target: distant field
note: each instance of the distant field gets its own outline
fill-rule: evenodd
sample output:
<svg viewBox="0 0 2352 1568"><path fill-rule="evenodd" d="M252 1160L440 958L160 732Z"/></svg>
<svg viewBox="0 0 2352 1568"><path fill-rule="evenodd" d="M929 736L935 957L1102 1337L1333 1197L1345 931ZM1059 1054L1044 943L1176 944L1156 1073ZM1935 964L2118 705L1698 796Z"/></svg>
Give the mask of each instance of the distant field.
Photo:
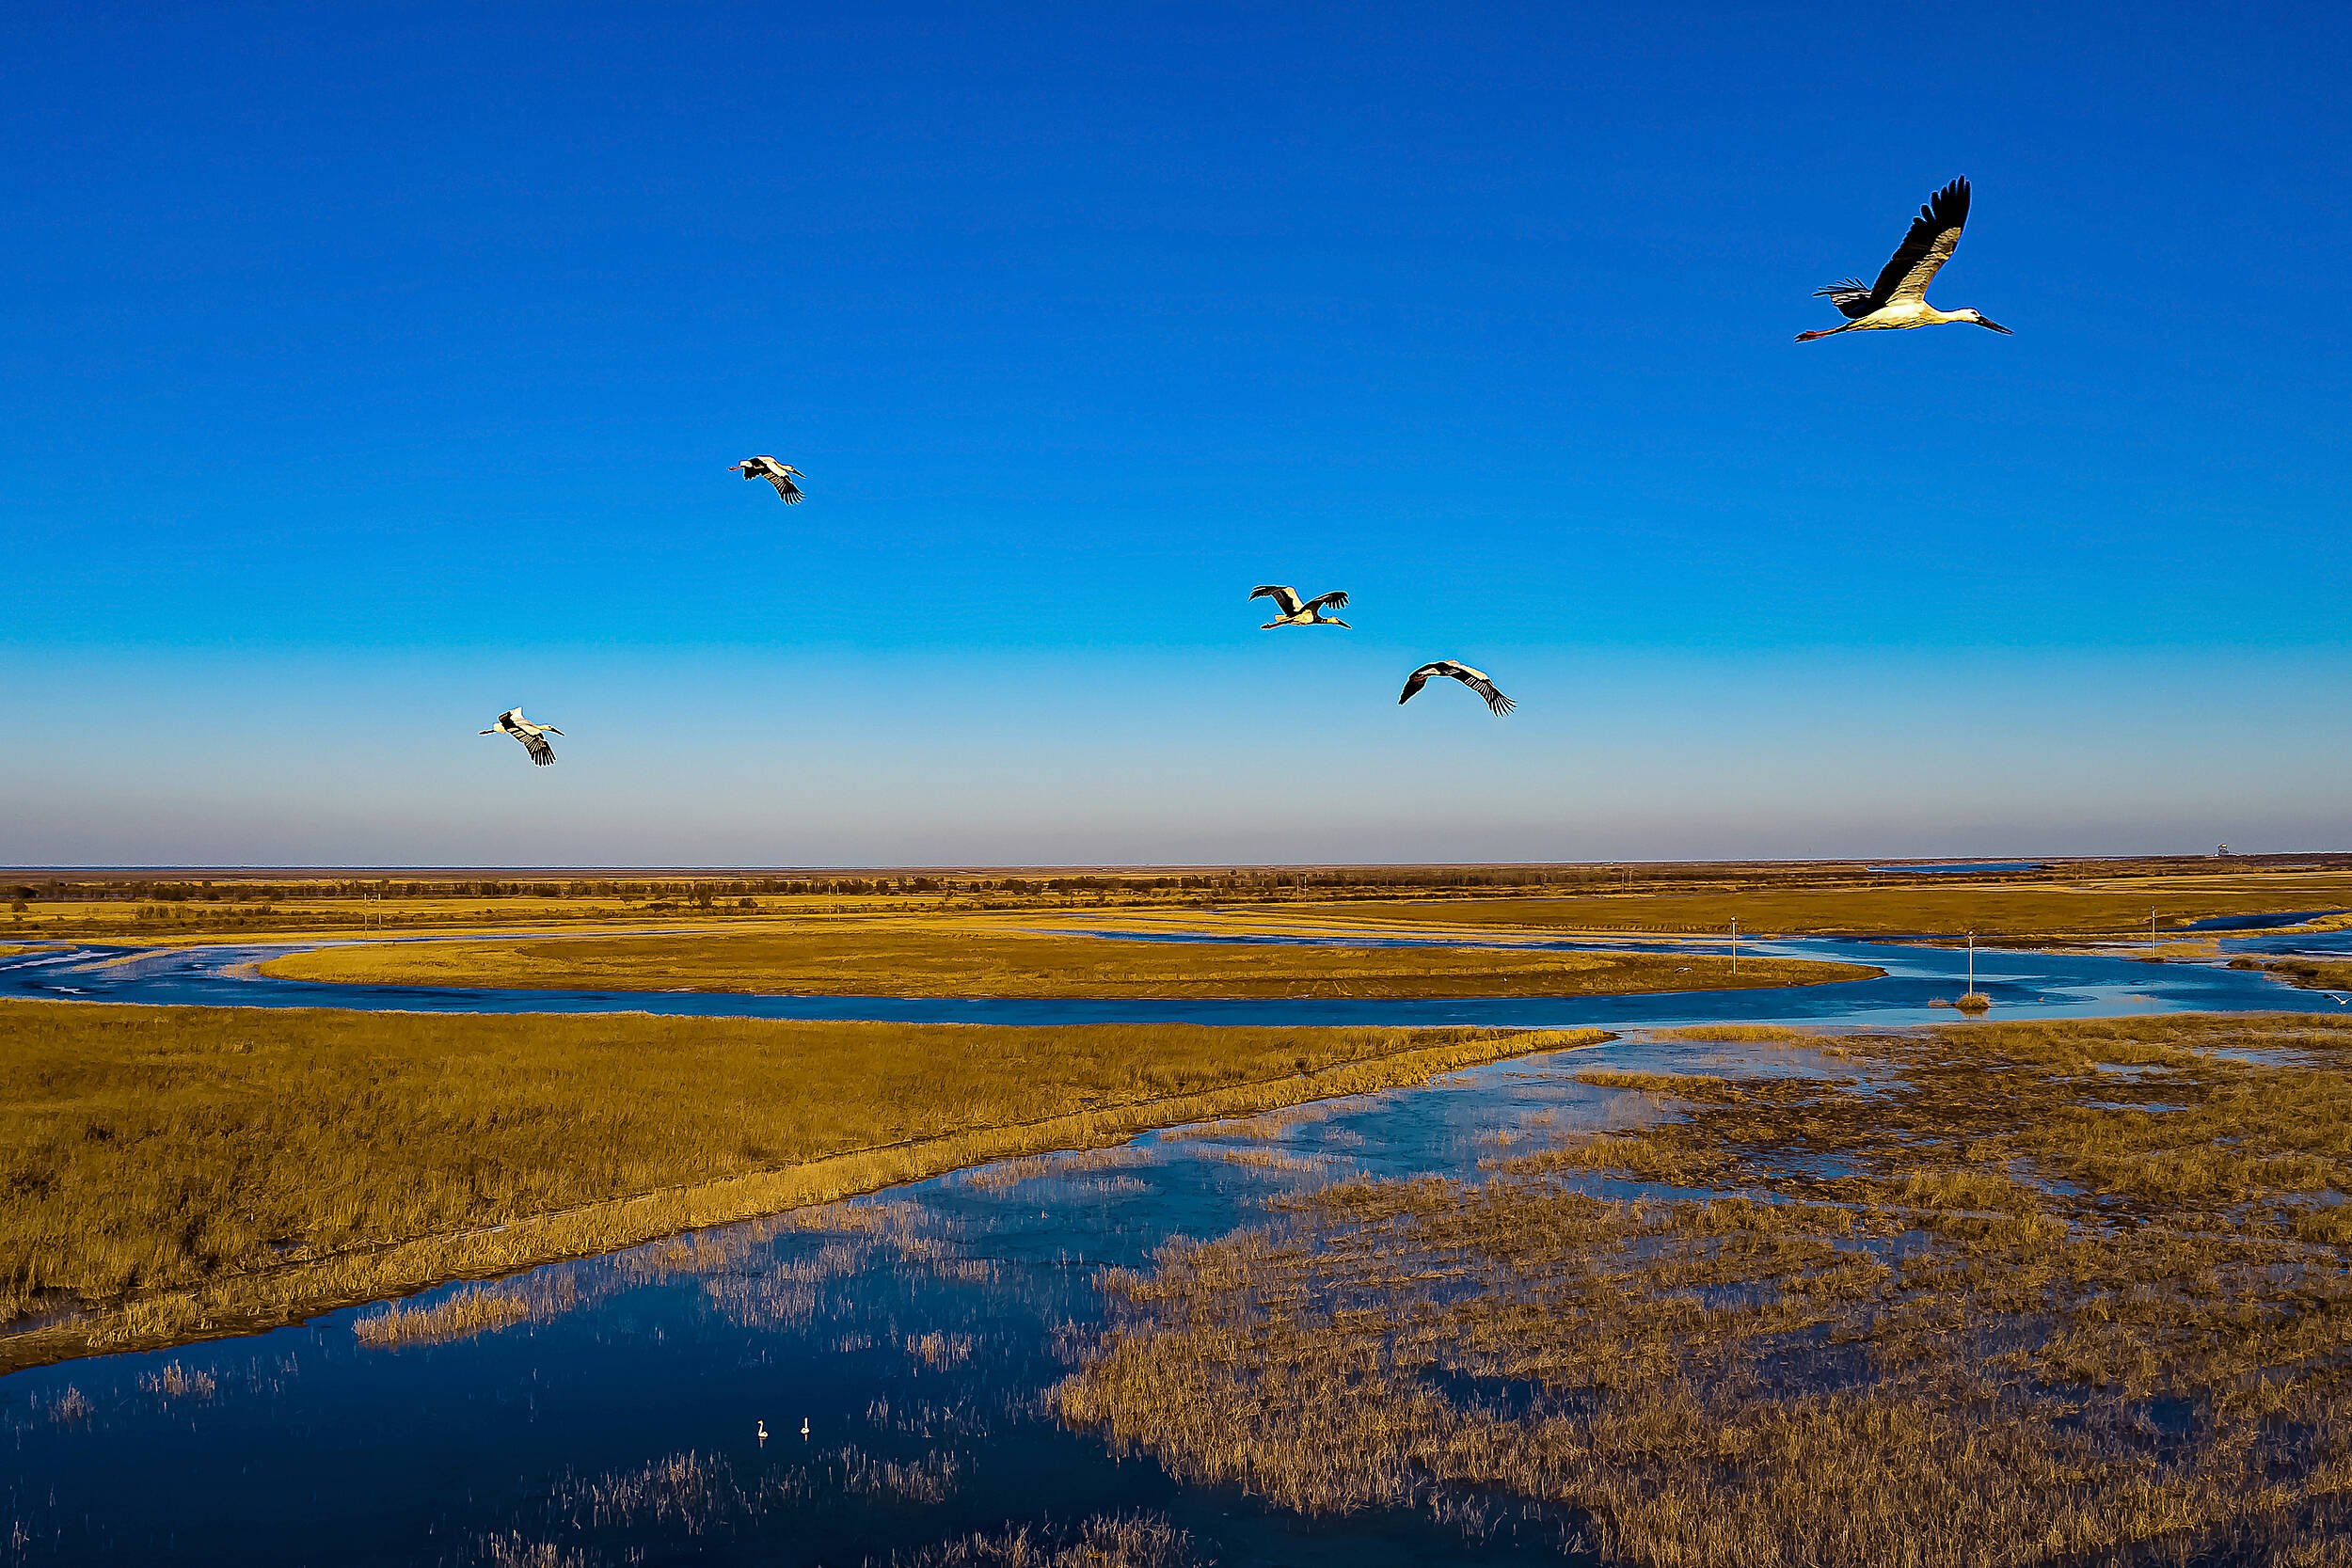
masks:
<svg viewBox="0 0 2352 1568"><path fill-rule="evenodd" d="M1467 1063L1600 1037L1479 1031L1133 1025L1029 1028L610 1017L462 1017L0 1001L0 1323L47 1301L105 1301L119 1292L199 1291L109 1319L95 1340L162 1341L214 1323L299 1311L453 1277L593 1251L1038 1148L1070 1147L1229 1108L1261 1108L1406 1081ZM812 1163L913 1141L908 1153L803 1180L790 1173ZM374 1259L370 1250L496 1227L508 1231ZM518 1222L564 1212L585 1217L536 1231ZM0 1329L0 1370L29 1355ZM652 1192L684 1196L632 1208L613 1202ZM47 1356L89 1348L49 1338Z"/></svg>
<svg viewBox="0 0 2352 1568"><path fill-rule="evenodd" d="M1989 936L2145 934L2153 908L2159 934L2176 934L2182 924L2201 918L2352 907L2352 876L2338 874L2153 879L2122 884L1991 883L1661 894L1597 895L1557 897L1348 903L1341 912L1349 921L1588 931L1723 931L1736 919L1743 933L1892 935L1916 933Z"/></svg>
<svg viewBox="0 0 2352 1568"><path fill-rule="evenodd" d="M373 984L912 996L1252 998L1566 996L1778 986L1865 978L1876 972L1858 966L1743 957L1735 974L1727 957L1545 952L1512 949L1341 947L1146 941L1043 935L951 925L861 923L716 934L376 944L322 949L269 960L262 972L284 978Z"/></svg>

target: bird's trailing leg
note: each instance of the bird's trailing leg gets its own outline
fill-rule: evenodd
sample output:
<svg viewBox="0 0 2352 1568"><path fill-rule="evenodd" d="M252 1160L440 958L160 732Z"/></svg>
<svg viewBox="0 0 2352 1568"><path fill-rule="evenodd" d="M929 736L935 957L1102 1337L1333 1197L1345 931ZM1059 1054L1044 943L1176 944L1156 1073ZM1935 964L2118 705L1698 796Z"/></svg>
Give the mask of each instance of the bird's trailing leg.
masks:
<svg viewBox="0 0 2352 1568"><path fill-rule="evenodd" d="M1796 335L1794 341L1802 342L1815 340L1854 329L1854 324L1848 324L1839 327L1808 331Z"/></svg>

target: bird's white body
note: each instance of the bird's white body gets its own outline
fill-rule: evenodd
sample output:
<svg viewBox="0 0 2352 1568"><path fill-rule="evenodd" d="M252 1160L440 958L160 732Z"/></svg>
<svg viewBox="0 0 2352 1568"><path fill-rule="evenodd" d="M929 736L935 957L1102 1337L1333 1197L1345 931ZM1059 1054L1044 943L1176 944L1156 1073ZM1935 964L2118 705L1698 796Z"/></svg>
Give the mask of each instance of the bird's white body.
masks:
<svg viewBox="0 0 2352 1568"><path fill-rule="evenodd" d="M478 732L484 735L506 733L522 743L533 763L540 766L551 765L555 759L553 749L543 737L548 734L563 735L562 731L550 725L534 723L524 717L521 709L517 708L501 714L493 727Z"/></svg>
<svg viewBox="0 0 2352 1568"><path fill-rule="evenodd" d="M1955 323L1977 325L2007 335L2009 329L1992 322L1971 308L1948 312L1931 307L1925 299L1927 287L1956 248L1964 228L1970 205L1970 188L1964 178L1953 181L1924 204L1902 242L1872 285L1852 277L1815 292L1829 300L1850 320L1839 327L1800 333L1795 341L1805 341L1853 330L1901 329Z"/></svg>
<svg viewBox="0 0 2352 1568"><path fill-rule="evenodd" d="M1478 692L1497 716L1507 715L1517 705L1498 689L1486 673L1457 661L1448 659L1432 661L1420 667L1409 675L1399 700L1400 705L1409 701L1433 677L1453 678Z"/></svg>
<svg viewBox="0 0 2352 1568"><path fill-rule="evenodd" d="M1345 621L1323 613L1325 607L1343 608L1348 603L1348 595L1343 592L1332 592L1303 602L1295 590L1288 585L1264 585L1254 589L1251 598L1271 597L1276 601L1279 612L1276 619L1263 625L1261 630L1289 626L1349 626Z"/></svg>
<svg viewBox="0 0 2352 1568"><path fill-rule="evenodd" d="M741 470L746 480L765 479L772 484L783 500L788 504L797 504L804 499L804 494L795 482L800 472L790 465L782 463L770 455L758 455L731 466L730 470Z"/></svg>

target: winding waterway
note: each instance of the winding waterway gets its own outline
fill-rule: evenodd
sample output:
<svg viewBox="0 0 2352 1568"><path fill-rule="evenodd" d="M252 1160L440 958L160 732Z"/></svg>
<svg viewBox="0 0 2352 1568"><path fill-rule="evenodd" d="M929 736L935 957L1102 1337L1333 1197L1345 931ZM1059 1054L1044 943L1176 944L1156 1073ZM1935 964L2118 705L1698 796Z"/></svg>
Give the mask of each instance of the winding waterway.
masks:
<svg viewBox="0 0 2352 1568"><path fill-rule="evenodd" d="M1968 958L1953 949L1790 940L1742 949L1876 964L1883 977L1818 988L1548 1001L966 1001L324 986L258 977L242 966L282 948L222 947L148 953L89 946L0 959L0 995L168 1004L1054 1022L1152 1019L1223 1023L1596 1024L1629 1032L1600 1048L1496 1064L1412 1088L1310 1106L1244 1126L1150 1135L1124 1148L985 1167L834 1207L532 1271L511 1286L541 1307L532 1321L455 1343L381 1350L358 1342L350 1311L263 1335L17 1372L0 1388L0 1564L110 1560L217 1563L862 1563L962 1537L1136 1509L1163 1513L1220 1564L1560 1560L1563 1521L1477 1499L1430 1512L1306 1522L1222 1488L1187 1486L1053 1419L1040 1397L1066 1371L1073 1340L1102 1320L1099 1270L1141 1264L1172 1237L1216 1235L1261 1218L1267 1196L1348 1175L1473 1174L1500 1137L1541 1117L1556 1131L1613 1125L1650 1115L1645 1098L1577 1082L1587 1067L1815 1071L1812 1053L1657 1039L1660 1026L1744 1019L1879 1026L1952 1020ZM2192 1010L2337 1010L2336 998L2212 964L2150 964L2105 953L1978 950L1975 979L2004 1019ZM2352 952L2352 933L2225 941L2224 951Z"/></svg>

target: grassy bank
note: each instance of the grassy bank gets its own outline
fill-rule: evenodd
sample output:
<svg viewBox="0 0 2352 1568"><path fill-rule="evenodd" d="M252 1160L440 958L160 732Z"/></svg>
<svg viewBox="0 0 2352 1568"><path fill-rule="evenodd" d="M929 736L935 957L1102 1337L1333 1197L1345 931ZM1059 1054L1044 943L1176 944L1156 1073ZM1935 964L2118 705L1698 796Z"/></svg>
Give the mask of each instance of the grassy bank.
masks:
<svg viewBox="0 0 2352 1568"><path fill-rule="evenodd" d="M0 1321L78 1302L91 1308L66 1327L0 1335L0 1367L291 1319L333 1305L622 1245L679 1229L814 1202L1006 1155L1115 1140L1147 1127L1377 1087L1507 1054L1600 1037L1466 1030L1227 1029L1172 1025L1016 1028L612 1017L439 1017L0 1002Z"/></svg>
<svg viewBox="0 0 2352 1568"><path fill-rule="evenodd" d="M2303 1015L1959 1026L1902 1036L1843 1037L1828 1048L1868 1080L1613 1075L1680 1115L1635 1133L1581 1138L1488 1162L1488 1180L1349 1183L1306 1198L1271 1227L1165 1250L1150 1272L1116 1278L1120 1318L1057 1397L1067 1419L1147 1449L1182 1476L1236 1483L1310 1513L1416 1503L1465 1489L1565 1507L1609 1558L1681 1568L1837 1561L1935 1565L2219 1560L2342 1563L2352 1530L2352 1225L2333 1200L2352 1189L2352 1022Z"/></svg>
<svg viewBox="0 0 2352 1568"><path fill-rule="evenodd" d="M1587 895L1559 897L1350 903L1343 911L1347 920L1539 930L1692 932L1723 931L1736 919L1744 932L1876 936L1916 934L2010 936L2148 935L2153 910L2158 934L2174 935L2190 920L2352 906L2352 877L2332 873L2144 879L2125 881L1865 885Z"/></svg>
<svg viewBox="0 0 2352 1568"><path fill-rule="evenodd" d="M2278 975L2303 989L2336 991L2352 991L2352 960L2318 960L2304 958L2276 958L2257 959L2242 958L2232 960L2230 967L2239 969L2260 969Z"/></svg>
<svg viewBox="0 0 2352 1568"><path fill-rule="evenodd" d="M1734 973L1729 958L1710 956L1558 952L1503 948L1391 948L1140 941L1024 932L950 921L824 924L743 933L373 944L321 949L268 960L262 972L280 977L353 983L635 990L675 990L853 995L1122 998L1440 997L1565 996L1781 986L1867 977L1878 972L1859 966L1747 957Z"/></svg>

